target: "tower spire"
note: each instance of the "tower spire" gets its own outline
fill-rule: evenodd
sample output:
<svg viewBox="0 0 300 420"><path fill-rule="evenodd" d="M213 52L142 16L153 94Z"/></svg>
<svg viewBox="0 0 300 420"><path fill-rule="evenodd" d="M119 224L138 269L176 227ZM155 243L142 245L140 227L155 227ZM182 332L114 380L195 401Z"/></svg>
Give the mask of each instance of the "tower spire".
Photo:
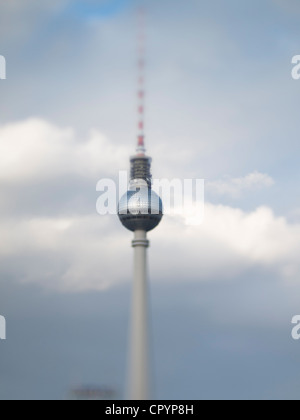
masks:
<svg viewBox="0 0 300 420"><path fill-rule="evenodd" d="M138 72L138 128L137 151L136 149L138 155L145 155L146 150L145 147L145 130L144 132L145 124L145 62L146 46L145 23L145 9L142 5L138 10L138 25L137 38Z"/></svg>

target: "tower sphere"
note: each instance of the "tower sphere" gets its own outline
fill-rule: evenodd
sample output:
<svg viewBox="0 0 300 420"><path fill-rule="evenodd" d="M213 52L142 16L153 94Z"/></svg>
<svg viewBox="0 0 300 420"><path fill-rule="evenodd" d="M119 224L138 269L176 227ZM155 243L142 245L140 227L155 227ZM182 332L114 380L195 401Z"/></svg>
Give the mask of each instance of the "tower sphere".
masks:
<svg viewBox="0 0 300 420"><path fill-rule="evenodd" d="M152 190L147 186L140 187L136 187L132 190L129 190L120 200L118 208L118 215L120 220L124 227L133 232L137 230L151 231L158 226L163 216L163 207L161 198Z"/></svg>

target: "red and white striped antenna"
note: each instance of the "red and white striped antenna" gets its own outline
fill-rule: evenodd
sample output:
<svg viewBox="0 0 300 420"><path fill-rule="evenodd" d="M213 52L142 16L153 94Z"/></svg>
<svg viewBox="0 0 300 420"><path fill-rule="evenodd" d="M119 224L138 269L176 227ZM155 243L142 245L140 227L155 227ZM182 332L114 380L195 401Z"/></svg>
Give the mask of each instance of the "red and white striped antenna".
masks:
<svg viewBox="0 0 300 420"><path fill-rule="evenodd" d="M138 40L137 44L138 52L138 131L137 154L140 155L145 155L146 150L145 147L145 84L146 46L146 41L145 24L146 14L145 7L140 6L138 10Z"/></svg>

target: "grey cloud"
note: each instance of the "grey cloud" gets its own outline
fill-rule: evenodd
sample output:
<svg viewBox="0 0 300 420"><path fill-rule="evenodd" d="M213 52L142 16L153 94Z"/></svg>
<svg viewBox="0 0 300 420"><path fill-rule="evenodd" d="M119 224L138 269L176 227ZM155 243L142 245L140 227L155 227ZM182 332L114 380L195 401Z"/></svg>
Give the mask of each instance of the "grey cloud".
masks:
<svg viewBox="0 0 300 420"><path fill-rule="evenodd" d="M160 399L298 399L299 370L294 361L298 357L299 345L291 340L290 331L291 314L297 307L296 298L291 306L288 296L288 287L283 287L271 277L267 279L265 273L251 272L241 281L234 281L230 284L175 284L171 287L165 284L152 285L152 303L155 363L156 396ZM11 281L2 283L1 306L7 317L9 328L9 339L2 348L0 392L1 398L61 399L66 397L70 388L82 384L106 385L116 387L121 397L124 389L130 291L127 285L106 292L69 295L46 294L35 287L25 285L21 288ZM261 275L265 285L261 290ZM15 304L13 308L10 303L13 296Z"/></svg>

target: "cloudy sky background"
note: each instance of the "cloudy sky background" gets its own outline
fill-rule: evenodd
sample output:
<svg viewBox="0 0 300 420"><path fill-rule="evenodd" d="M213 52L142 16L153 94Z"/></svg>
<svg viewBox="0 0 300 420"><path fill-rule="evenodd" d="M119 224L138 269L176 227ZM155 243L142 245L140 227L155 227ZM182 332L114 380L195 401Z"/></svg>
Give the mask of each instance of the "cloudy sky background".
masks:
<svg viewBox="0 0 300 420"><path fill-rule="evenodd" d="M292 57L300 53L300 6L298 0L222 1L148 0L147 139L149 152L153 157L153 174L160 178L203 178L206 182L205 221L200 227L187 226L184 217L166 217L160 227L150 235L151 288L156 397L173 399L208 398L267 398L298 399L300 395L300 345L291 339L291 318L300 312L300 277L299 112L300 82L291 79ZM0 52L7 60L7 81L0 81L0 314L7 318L7 342L0 341L0 398L64 398L72 387L83 384L107 385L116 388L122 397L126 372L127 335L132 265L131 235L122 228L115 216L99 216L96 212L96 184L100 178L117 178L119 169L126 170L135 142L136 37L135 10L139 1L121 0L84 1L70 0L0 0Z"/></svg>

